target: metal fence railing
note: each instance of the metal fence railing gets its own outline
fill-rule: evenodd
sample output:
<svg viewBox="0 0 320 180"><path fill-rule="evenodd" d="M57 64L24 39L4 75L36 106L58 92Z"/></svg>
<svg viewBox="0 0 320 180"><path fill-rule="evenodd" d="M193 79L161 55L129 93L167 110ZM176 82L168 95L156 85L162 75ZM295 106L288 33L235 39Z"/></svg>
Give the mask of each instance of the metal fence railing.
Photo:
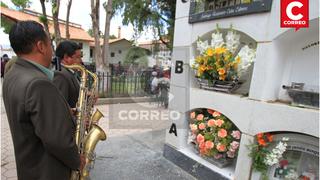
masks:
<svg viewBox="0 0 320 180"><path fill-rule="evenodd" d="M108 73L101 73L97 72L98 80L99 78L98 88L98 92L100 97L137 97L148 96L151 94L150 81L151 77L150 73L143 73L135 75L112 75Z"/></svg>

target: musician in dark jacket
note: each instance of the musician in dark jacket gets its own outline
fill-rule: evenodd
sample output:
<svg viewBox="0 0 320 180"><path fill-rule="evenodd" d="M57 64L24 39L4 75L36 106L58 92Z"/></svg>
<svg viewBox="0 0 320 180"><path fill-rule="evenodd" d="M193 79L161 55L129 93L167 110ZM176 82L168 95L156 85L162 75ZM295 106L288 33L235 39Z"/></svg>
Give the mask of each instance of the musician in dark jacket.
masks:
<svg viewBox="0 0 320 180"><path fill-rule="evenodd" d="M54 78L53 82L60 91L67 101L69 105L71 108L75 108L78 100L80 85L80 78L77 73L70 69L64 67L64 65L69 65L76 64L81 65L82 62L81 57L82 57L81 52L81 48L77 43L70 41L63 41L57 46L55 55L60 59L62 65L60 70L55 71Z"/></svg>
<svg viewBox="0 0 320 180"><path fill-rule="evenodd" d="M43 29L42 25L34 21L22 21L12 26L9 35L11 46L18 57L16 63L6 75L3 84L3 97L13 141L16 161L18 180L66 180L70 178L70 172L79 168L80 164L80 159L74 137L75 126L70 113L70 108L67 103L52 82L53 74L48 68L51 62L52 56L52 50L49 38Z"/></svg>

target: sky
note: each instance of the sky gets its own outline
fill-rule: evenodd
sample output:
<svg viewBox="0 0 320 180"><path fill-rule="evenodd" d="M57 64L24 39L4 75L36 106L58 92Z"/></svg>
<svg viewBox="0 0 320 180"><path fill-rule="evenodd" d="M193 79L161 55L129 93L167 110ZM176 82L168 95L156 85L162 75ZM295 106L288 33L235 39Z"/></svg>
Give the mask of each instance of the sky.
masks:
<svg viewBox="0 0 320 180"><path fill-rule="evenodd" d="M88 30L91 26L91 19L90 15L91 9L90 0L73 0L70 12L70 21L81 25L83 29ZM134 33L132 25L126 26L122 26L122 18L120 15L116 15L111 21L110 34L117 36L118 32L118 27L121 26L121 37L126 39L131 40ZM101 4L107 0L100 0L100 30L104 33L105 16L106 14ZM67 4L67 0L61 0L59 14L59 18L65 20L66 18ZM153 40L152 32L151 30L145 30L138 40L139 41ZM31 5L29 9L42 13L41 5L39 0L31 0ZM3 33L2 28L0 32L1 45L10 45L9 40L7 34ZM9 6L10 8L14 8L14 6L10 0L0 0ZM51 16L51 5L48 3L46 3L46 10L47 14Z"/></svg>

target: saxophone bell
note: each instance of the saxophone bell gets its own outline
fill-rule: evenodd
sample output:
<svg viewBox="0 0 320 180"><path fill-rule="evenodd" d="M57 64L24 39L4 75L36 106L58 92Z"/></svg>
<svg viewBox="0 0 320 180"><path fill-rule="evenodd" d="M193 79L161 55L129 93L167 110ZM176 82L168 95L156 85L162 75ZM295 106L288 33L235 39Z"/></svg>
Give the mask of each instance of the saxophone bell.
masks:
<svg viewBox="0 0 320 180"><path fill-rule="evenodd" d="M91 123L93 124L97 124L99 120L103 117L104 117L103 113L98 109L96 109L96 110L92 116L91 119Z"/></svg>
<svg viewBox="0 0 320 180"><path fill-rule="evenodd" d="M95 124L93 124L91 129L87 136L86 137L84 143L84 152L83 152L85 156L85 166L81 172L80 180L84 180L88 178L89 176L89 172L95 159L95 154L94 152L96 145L99 141L103 141L106 140L107 137L105 132L104 132L102 128Z"/></svg>

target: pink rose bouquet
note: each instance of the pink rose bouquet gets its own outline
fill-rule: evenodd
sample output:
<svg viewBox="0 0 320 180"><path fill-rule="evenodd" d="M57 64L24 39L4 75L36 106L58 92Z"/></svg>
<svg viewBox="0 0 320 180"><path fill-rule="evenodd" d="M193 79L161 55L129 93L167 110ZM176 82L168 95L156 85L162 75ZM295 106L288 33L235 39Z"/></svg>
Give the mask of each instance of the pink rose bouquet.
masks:
<svg viewBox="0 0 320 180"><path fill-rule="evenodd" d="M232 121L225 116L221 113L217 111L209 109L196 109L190 113L190 137L191 141L199 152L201 156L211 157L217 159L223 158L227 158L231 159L236 157L239 147L240 143L241 133L238 129L232 122Z"/></svg>

